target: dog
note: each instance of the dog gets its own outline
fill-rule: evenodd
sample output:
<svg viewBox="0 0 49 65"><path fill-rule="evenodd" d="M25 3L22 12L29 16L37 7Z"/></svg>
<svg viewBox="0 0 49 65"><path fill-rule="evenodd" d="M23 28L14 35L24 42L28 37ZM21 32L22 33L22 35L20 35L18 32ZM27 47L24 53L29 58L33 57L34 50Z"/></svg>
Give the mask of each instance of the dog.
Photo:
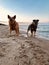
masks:
<svg viewBox="0 0 49 65"><path fill-rule="evenodd" d="M16 17L16 16L15 14L12 18L9 14L8 16L9 22L10 31L10 35L12 31L15 31L17 36L19 35L19 26L18 22L15 21Z"/></svg>
<svg viewBox="0 0 49 65"><path fill-rule="evenodd" d="M38 20L33 20L33 21L28 27L27 31L27 35L28 37L28 32L31 31L31 36L34 36L35 37L35 35L37 28L39 20L37 19ZM33 34L34 32L34 35Z"/></svg>

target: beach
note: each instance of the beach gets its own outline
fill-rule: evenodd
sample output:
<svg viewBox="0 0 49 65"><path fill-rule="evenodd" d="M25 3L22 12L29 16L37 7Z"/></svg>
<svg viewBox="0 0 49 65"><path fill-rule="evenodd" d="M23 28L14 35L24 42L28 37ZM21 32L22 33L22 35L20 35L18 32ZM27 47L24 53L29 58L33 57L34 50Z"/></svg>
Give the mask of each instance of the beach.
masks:
<svg viewBox="0 0 49 65"><path fill-rule="evenodd" d="M20 32L19 37L18 35L17 37L15 32L11 32L13 33L10 35L9 28L9 26L0 25L0 65L49 65L49 40L43 39L45 38L31 37L27 37L23 35L25 34L24 31L19 30L21 31Z"/></svg>

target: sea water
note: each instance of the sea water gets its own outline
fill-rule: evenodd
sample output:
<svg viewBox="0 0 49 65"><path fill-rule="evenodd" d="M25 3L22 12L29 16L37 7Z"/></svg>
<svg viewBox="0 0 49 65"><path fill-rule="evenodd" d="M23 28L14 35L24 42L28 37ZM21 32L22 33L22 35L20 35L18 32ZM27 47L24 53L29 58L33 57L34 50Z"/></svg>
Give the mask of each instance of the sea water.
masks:
<svg viewBox="0 0 49 65"><path fill-rule="evenodd" d="M47 39L49 39L49 23L39 23L37 29L36 36L41 37ZM20 25L20 29L27 32L27 29L30 23L27 24L26 22L24 25L24 23Z"/></svg>

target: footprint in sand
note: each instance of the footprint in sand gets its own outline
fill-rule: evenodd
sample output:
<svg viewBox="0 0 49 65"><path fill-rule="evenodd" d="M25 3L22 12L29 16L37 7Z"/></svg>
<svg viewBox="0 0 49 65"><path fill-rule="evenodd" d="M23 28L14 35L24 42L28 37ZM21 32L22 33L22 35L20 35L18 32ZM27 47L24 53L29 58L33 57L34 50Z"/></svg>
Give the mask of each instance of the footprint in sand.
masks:
<svg viewBox="0 0 49 65"><path fill-rule="evenodd" d="M0 54L0 58L3 57L5 57L5 54L1 53Z"/></svg>

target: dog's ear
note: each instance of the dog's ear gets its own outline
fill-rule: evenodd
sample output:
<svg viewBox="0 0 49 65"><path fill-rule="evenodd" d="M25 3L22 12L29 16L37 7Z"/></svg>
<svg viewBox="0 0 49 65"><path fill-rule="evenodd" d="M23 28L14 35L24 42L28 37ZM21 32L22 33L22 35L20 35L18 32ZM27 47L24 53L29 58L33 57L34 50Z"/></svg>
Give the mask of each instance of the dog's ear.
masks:
<svg viewBox="0 0 49 65"><path fill-rule="evenodd" d="M34 18L33 22L37 21L35 20Z"/></svg>
<svg viewBox="0 0 49 65"><path fill-rule="evenodd" d="M8 19L10 19L11 18L8 14Z"/></svg>
<svg viewBox="0 0 49 65"><path fill-rule="evenodd" d="M16 15L14 15L13 19L16 19Z"/></svg>
<svg viewBox="0 0 49 65"><path fill-rule="evenodd" d="M38 18L37 21L39 21Z"/></svg>

